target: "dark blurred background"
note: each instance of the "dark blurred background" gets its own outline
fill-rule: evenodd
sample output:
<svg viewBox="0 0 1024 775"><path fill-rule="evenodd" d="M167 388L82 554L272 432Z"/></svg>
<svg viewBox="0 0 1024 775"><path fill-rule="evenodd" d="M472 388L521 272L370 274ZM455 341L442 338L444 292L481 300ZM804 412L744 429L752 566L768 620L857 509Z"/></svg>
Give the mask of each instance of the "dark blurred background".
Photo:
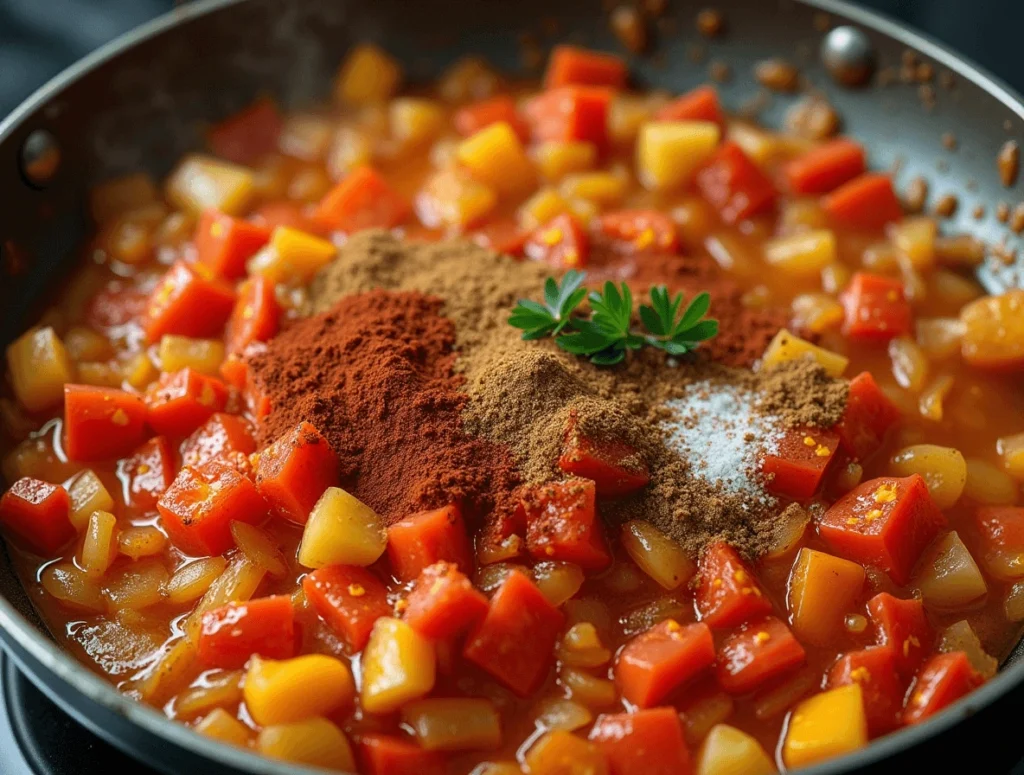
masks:
<svg viewBox="0 0 1024 775"><path fill-rule="evenodd" d="M0 0L0 116L4 115L39 85L71 63L117 35L171 8L175 0ZM939 39L1001 77L1020 91L1024 91L1024 71L1019 54L1021 29L1024 22L1024 0L859 0L859 4L883 11ZM487 0L492 3L511 0Z"/></svg>

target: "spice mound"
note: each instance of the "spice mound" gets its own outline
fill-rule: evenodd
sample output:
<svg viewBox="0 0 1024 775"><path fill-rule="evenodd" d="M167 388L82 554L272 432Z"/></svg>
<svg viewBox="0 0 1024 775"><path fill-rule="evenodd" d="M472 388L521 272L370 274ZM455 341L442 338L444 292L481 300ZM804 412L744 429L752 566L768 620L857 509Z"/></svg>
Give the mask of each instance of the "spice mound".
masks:
<svg viewBox="0 0 1024 775"><path fill-rule="evenodd" d="M469 399L460 389L463 378L454 372L455 324L440 314L442 300L416 292L391 293L376 291L344 297L329 311L298 321L268 344L266 350L249 355L248 363L256 390L268 398L273 409L258 429L260 445L266 445L304 420L318 428L340 458L342 485L390 523L419 510L460 502L471 514L490 512L514 491L520 477L509 454L496 444L464 434L460 415Z"/></svg>

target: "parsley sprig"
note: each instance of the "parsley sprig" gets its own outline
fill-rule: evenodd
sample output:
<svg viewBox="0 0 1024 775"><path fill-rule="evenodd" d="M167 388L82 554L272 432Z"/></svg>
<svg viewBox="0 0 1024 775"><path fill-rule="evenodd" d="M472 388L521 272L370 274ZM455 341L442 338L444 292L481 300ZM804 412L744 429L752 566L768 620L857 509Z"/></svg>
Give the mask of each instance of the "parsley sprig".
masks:
<svg viewBox="0 0 1024 775"><path fill-rule="evenodd" d="M706 292L699 293L683 308L684 297L680 292L671 297L663 284L650 289L650 304L640 304L639 317L644 330L638 332L633 329L633 295L627 283L606 282L602 290L588 293L582 286L587 274L570 269L560 282L548 277L544 287L544 303L521 299L509 318L510 325L523 330L523 340L535 340L549 335L554 337L557 345L567 352L588 357L595 365L613 365L623 361L628 351L650 346L660 349L673 356L686 354L718 333L718 320L705 317L710 309L710 295ZM577 309L585 298L589 301L591 312L589 318L578 313Z"/></svg>

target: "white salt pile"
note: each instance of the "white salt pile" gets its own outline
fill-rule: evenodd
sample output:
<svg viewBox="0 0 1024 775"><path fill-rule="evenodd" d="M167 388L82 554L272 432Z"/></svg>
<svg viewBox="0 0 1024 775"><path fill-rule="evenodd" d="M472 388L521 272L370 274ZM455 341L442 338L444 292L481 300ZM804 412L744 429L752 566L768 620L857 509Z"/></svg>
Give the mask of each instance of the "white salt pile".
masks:
<svg viewBox="0 0 1024 775"><path fill-rule="evenodd" d="M760 472L760 462L764 455L777 453L782 424L778 417L764 413L757 408L755 392L746 388L717 383L701 382L691 386L683 397L669 401L665 404L673 413L673 419L662 424L668 435L668 445L689 462L695 475L721 487L726 492L736 494L760 503L768 503L774 500L765 490Z"/></svg>

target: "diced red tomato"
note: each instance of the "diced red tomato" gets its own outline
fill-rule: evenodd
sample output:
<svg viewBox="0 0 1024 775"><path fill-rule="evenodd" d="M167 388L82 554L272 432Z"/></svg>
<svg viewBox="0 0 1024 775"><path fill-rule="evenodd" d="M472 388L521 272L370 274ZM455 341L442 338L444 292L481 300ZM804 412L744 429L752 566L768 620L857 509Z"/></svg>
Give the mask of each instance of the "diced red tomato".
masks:
<svg viewBox="0 0 1024 775"><path fill-rule="evenodd" d="M249 469L248 456L255 451L256 446L251 425L247 420L239 416L222 413L215 413L201 426L182 442L180 449L182 460L182 464L200 468L214 460L219 460L234 466L245 474Z"/></svg>
<svg viewBox="0 0 1024 775"><path fill-rule="evenodd" d="M888 572L893 581L901 585L908 583L914 567L921 554L947 524L945 518L930 496L926 483L919 474L903 478L883 477L864 482L832 505L819 521L818 528L820 536L839 556L867 565L874 565Z"/></svg>
<svg viewBox="0 0 1024 775"><path fill-rule="evenodd" d="M785 180L790 191L799 194L821 194L826 193L862 174L866 167L866 155L862 146L855 141L845 138L837 138L813 149L788 163L784 169Z"/></svg>
<svg viewBox="0 0 1024 775"><path fill-rule="evenodd" d="M514 130L521 140L525 142L529 136L529 130L520 116L515 101L509 95L497 95L462 107L456 111L453 117L453 123L456 130L462 136L469 136L493 124L503 122L508 123Z"/></svg>
<svg viewBox="0 0 1024 775"><path fill-rule="evenodd" d="M888 593L882 592L870 599L867 604L868 613L874 625L878 642L891 647L895 655L896 669L903 678L909 678L914 672L931 649L933 638L931 629L926 617L922 601L916 598L898 599Z"/></svg>
<svg viewBox="0 0 1024 775"><path fill-rule="evenodd" d="M881 445L889 429L899 421L900 411L880 389L870 372L862 372L850 381L847 400L841 420L835 427L842 446L848 454L862 460L874 453Z"/></svg>
<svg viewBox="0 0 1024 775"><path fill-rule="evenodd" d="M387 600L387 588L370 570L356 566L334 565L318 569L303 577L302 586L306 597L315 612L356 652L362 650L368 642L372 628L377 619L392 615L392 609Z"/></svg>
<svg viewBox="0 0 1024 775"><path fill-rule="evenodd" d="M750 570L743 562L734 549L724 542L717 542L707 549L699 561L698 582L695 599L698 612L702 621L715 628L730 628L771 612L772 604Z"/></svg>
<svg viewBox="0 0 1024 775"><path fill-rule="evenodd" d="M573 214L564 213L538 228L530 235L524 247L525 255L534 260L543 261L555 267L567 269L586 267L590 254L589 237Z"/></svg>
<svg viewBox="0 0 1024 775"><path fill-rule="evenodd" d="M845 312L843 331L851 339L872 342L883 342L910 332L912 328L912 310L905 296L903 284L898 280L862 272L855 274L848 287L840 296Z"/></svg>
<svg viewBox="0 0 1024 775"><path fill-rule="evenodd" d="M277 227L282 226L290 227L310 234L321 235L329 230L326 225L316 220L310 213L310 207L290 200L264 202L249 216L252 222L271 232Z"/></svg>
<svg viewBox="0 0 1024 775"><path fill-rule="evenodd" d="M513 218L500 218L475 229L472 234L472 239L477 243L496 252L518 257L523 255L526 243L531 233L521 227Z"/></svg>
<svg viewBox="0 0 1024 775"><path fill-rule="evenodd" d="M175 438L181 438L190 434L213 414L224 410L228 397L228 388L221 380L199 373L189 367L179 371L163 374L155 385L151 387L146 396L147 420L150 426L159 433Z"/></svg>
<svg viewBox="0 0 1024 775"><path fill-rule="evenodd" d="M234 521L258 524L266 517L267 508L252 482L232 467L213 463L200 470L187 466L180 470L170 487L156 503L164 529L172 543L187 554L198 556L213 556L222 554L235 545L229 524Z"/></svg>
<svg viewBox="0 0 1024 775"><path fill-rule="evenodd" d="M92 297L85 312L85 321L88 326L103 333L135 322L141 319L144 314L148 303L149 295L145 290L134 286L125 286L124 281L112 281Z"/></svg>
<svg viewBox="0 0 1024 775"><path fill-rule="evenodd" d="M390 186L378 172L369 166L362 166L352 171L323 197L313 213L314 218L334 230L352 233L371 228L393 228L406 220L411 211L410 204Z"/></svg>
<svg viewBox="0 0 1024 775"><path fill-rule="evenodd" d="M158 499L173 482L176 471L174 452L170 443L165 436L157 436L147 441L134 452L131 457L119 461L117 468L119 478L124 482L129 506L144 512L153 511Z"/></svg>
<svg viewBox="0 0 1024 775"><path fill-rule="evenodd" d="M593 143L600 151L608 146L607 122L612 90L604 87L582 86L570 86L550 90L530 100L525 111L534 142L578 140Z"/></svg>
<svg viewBox="0 0 1024 775"><path fill-rule="evenodd" d="M203 264L190 264L180 261L170 268L150 295L145 312L144 330L149 341L158 341L165 333L192 337L209 337L220 333L234 306L235 294L230 285L218 278Z"/></svg>
<svg viewBox="0 0 1024 775"><path fill-rule="evenodd" d="M621 90L625 85L627 76L626 62L619 56L564 44L555 47L552 51L544 79L544 89L554 89L566 86L606 86Z"/></svg>
<svg viewBox="0 0 1024 775"><path fill-rule="evenodd" d="M733 224L769 210L773 207L777 194L773 183L747 156L737 143L730 141L723 144L697 174L696 179L697 186L704 199L714 207L725 222Z"/></svg>
<svg viewBox="0 0 1024 775"><path fill-rule="evenodd" d="M772 494L797 500L810 499L817 491L828 468L834 458L839 445L839 435L831 430L804 427L788 429L778 442L777 451L764 457L762 464L762 472L767 478L766 487Z"/></svg>
<svg viewBox="0 0 1024 775"><path fill-rule="evenodd" d="M522 501L525 510L527 547L531 555L540 560L558 560L576 563L586 570L600 570L611 564L611 557L595 507L596 488L592 481L583 478L543 485L529 490L524 495Z"/></svg>
<svg viewBox="0 0 1024 775"><path fill-rule="evenodd" d="M426 751L410 740L383 734L362 734L357 739L357 755L360 767L359 771L371 775L445 775L446 767L444 755L435 751Z"/></svg>
<svg viewBox="0 0 1024 775"><path fill-rule="evenodd" d="M567 474L594 481L597 495L604 497L622 496L642 488L648 484L650 477L646 465L632 446L623 442L594 440L581 432L576 415L572 414L566 427L564 448L558 462L559 468Z"/></svg>
<svg viewBox="0 0 1024 775"><path fill-rule="evenodd" d="M492 598L487 613L469 633L463 649L463 656L491 675L519 696L528 697L540 686L553 664L553 649L560 634L564 619L563 614L547 600L538 588L520 571L512 570Z"/></svg>
<svg viewBox="0 0 1024 775"><path fill-rule="evenodd" d="M297 644L293 603L289 595L275 595L242 602L233 602L206 612L202 616L197 648L200 661L205 667L230 670L242 668L252 655L257 655L270 659L288 659L295 655Z"/></svg>
<svg viewBox="0 0 1024 775"><path fill-rule="evenodd" d="M850 652L842 656L829 672L827 681L828 689L855 683L861 686L865 713L868 721L869 733L873 736L882 735L892 730L898 725L905 689L896 668L896 653L890 646L873 646L866 649Z"/></svg>
<svg viewBox="0 0 1024 775"><path fill-rule="evenodd" d="M281 311L275 292L275 284L263 275L256 275L241 284L237 301L227 325L225 337L227 352L240 353L253 341L267 341L277 333Z"/></svg>
<svg viewBox="0 0 1024 775"><path fill-rule="evenodd" d="M615 680L624 698L637 707L647 708L657 705L678 687L691 680L713 664L715 657L715 648L710 628L704 623L681 625L673 619L667 619L636 636L625 645L620 653L614 669Z"/></svg>
<svg viewBox="0 0 1024 775"><path fill-rule="evenodd" d="M686 94L675 99L657 111L654 118L659 121L703 121L710 122L720 125L724 125L724 118L717 91L714 87L706 85L695 88Z"/></svg>
<svg viewBox="0 0 1024 775"><path fill-rule="evenodd" d="M471 572L473 567L471 545L460 507L456 504L444 508L418 513L394 523L387 529L388 537L387 551L392 571L397 578L403 581L410 581L418 577L424 569L440 561L453 563L466 572Z"/></svg>
<svg viewBox="0 0 1024 775"><path fill-rule="evenodd" d="M771 615L762 619L747 623L739 630L726 638L719 649L717 659L717 678L722 689L731 694L747 694L770 680L786 674L803 664L805 657L804 649L783 622Z"/></svg>
<svg viewBox="0 0 1024 775"><path fill-rule="evenodd" d="M297 524L305 524L313 507L327 488L337 484L339 467L338 458L322 434L310 423L303 422L261 452L256 467L256 483L259 491L276 514Z"/></svg>
<svg viewBox="0 0 1024 775"><path fill-rule="evenodd" d="M70 500L67 490L62 487L29 477L23 477L15 482L0 499L0 524L16 536L35 552L45 557L53 557L76 536L76 531L70 520Z"/></svg>
<svg viewBox="0 0 1024 775"><path fill-rule="evenodd" d="M674 707L647 708L633 713L602 714L598 717L589 734L589 739L599 747L608 760L610 775L685 775L691 772L690 753L685 740L679 714Z"/></svg>
<svg viewBox="0 0 1024 775"><path fill-rule="evenodd" d="M973 668L966 654L961 651L933 655L920 669L911 690L903 716L903 722L909 725L919 723L936 714L967 694L982 683L983 679Z"/></svg>
<svg viewBox="0 0 1024 775"><path fill-rule="evenodd" d="M406 600L407 604L403 617L408 624L426 637L442 640L458 635L487 614L489 605L487 598L473 586L470 580L451 563L439 562L424 569Z"/></svg>
<svg viewBox="0 0 1024 775"><path fill-rule="evenodd" d="M222 278L236 279L246 275L246 262L269 241L271 232L265 226L240 219L215 210L207 210L202 216L197 226L194 238L197 260L209 268L213 273Z"/></svg>
<svg viewBox="0 0 1024 775"><path fill-rule="evenodd" d="M880 230L888 223L900 220L903 214L901 205L893 189L891 178L888 174L874 173L867 173L847 182L822 199L822 205L827 215L838 224L851 228L866 230Z"/></svg>
<svg viewBox="0 0 1024 775"><path fill-rule="evenodd" d="M657 254L676 253L679 248L679 239L676 225L669 216L655 210L623 210L604 214L597 219L596 236L602 243L607 242L612 250L619 255L638 256Z"/></svg>
<svg viewBox="0 0 1024 775"><path fill-rule="evenodd" d="M117 389L82 385L66 384L64 388L64 450L69 459L77 461L99 460L119 457L129 453L142 442L145 434L146 406L141 396Z"/></svg>
<svg viewBox="0 0 1024 775"><path fill-rule="evenodd" d="M275 104L271 99L264 97L256 100L246 108L213 126L208 133L208 141L211 149L216 156L243 165L248 165L277 150L279 138L283 124L283 120Z"/></svg>

